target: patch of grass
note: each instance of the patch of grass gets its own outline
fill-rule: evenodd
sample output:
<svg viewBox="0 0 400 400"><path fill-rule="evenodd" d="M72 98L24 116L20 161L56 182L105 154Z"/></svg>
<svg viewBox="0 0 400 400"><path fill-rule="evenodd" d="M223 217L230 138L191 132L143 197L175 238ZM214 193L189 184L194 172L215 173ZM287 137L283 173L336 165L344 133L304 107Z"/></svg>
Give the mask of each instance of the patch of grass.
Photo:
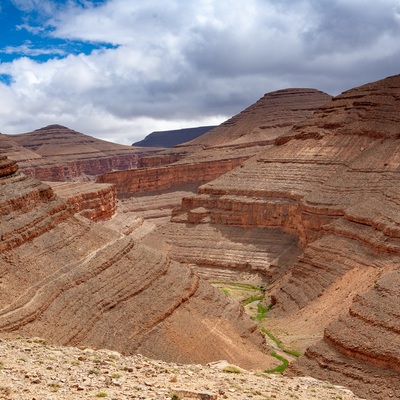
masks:
<svg viewBox="0 0 400 400"><path fill-rule="evenodd" d="M234 366L230 365L227 366L222 369L223 372L231 373L235 373L237 374L241 373L241 370Z"/></svg>
<svg viewBox="0 0 400 400"><path fill-rule="evenodd" d="M54 383L49 383L48 386L49 386L51 391L53 392L57 392L61 387L62 386L58 383L52 382Z"/></svg>
<svg viewBox="0 0 400 400"><path fill-rule="evenodd" d="M260 322L267 317L266 316L270 308L269 307L264 305L261 303L260 302L257 306L257 314L251 318L253 318L253 320L258 320L256 321Z"/></svg>
<svg viewBox="0 0 400 400"><path fill-rule="evenodd" d="M264 299L264 295L253 295L248 298L244 300L241 302L242 306L245 306L255 301L260 301Z"/></svg>
<svg viewBox="0 0 400 400"><path fill-rule="evenodd" d="M288 349L283 349L284 352L290 355L292 355L296 357L300 357L301 355L301 353L297 351Z"/></svg>
<svg viewBox="0 0 400 400"><path fill-rule="evenodd" d="M289 349L285 349L284 346L280 340L275 337L272 333L268 331L263 327L262 326L261 331L269 337L276 345L276 346L284 352L290 355L292 355L296 357L300 357L301 355L301 353L297 351Z"/></svg>
<svg viewBox="0 0 400 400"><path fill-rule="evenodd" d="M268 331L263 327L262 326L261 331L265 334L275 343L278 348L283 350L284 348L283 344L270 332Z"/></svg>
<svg viewBox="0 0 400 400"><path fill-rule="evenodd" d="M99 392L94 396L103 398L108 397L108 394L105 392Z"/></svg>
<svg viewBox="0 0 400 400"><path fill-rule="evenodd" d="M100 370L95 368L96 369L92 369L88 371L89 374L96 375L100 375L101 373L101 371Z"/></svg>
<svg viewBox="0 0 400 400"><path fill-rule="evenodd" d="M220 290L228 296L232 295L231 294L229 290L224 288L220 288Z"/></svg>
<svg viewBox="0 0 400 400"><path fill-rule="evenodd" d="M270 354L271 355L282 362L282 364L270 370L267 370L263 372L270 373L283 373L287 367L289 363L289 361L285 358L281 356L274 352Z"/></svg>
<svg viewBox="0 0 400 400"><path fill-rule="evenodd" d="M170 392L170 396L171 400L180 400L181 398L181 397L178 393L174 392Z"/></svg>

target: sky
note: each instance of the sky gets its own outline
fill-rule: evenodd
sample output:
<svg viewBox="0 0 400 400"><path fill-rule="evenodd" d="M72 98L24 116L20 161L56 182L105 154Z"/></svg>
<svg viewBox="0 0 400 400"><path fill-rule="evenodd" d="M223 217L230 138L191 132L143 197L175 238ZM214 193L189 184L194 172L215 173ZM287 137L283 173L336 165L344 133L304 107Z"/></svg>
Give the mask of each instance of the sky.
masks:
<svg viewBox="0 0 400 400"><path fill-rule="evenodd" d="M10 134L28 132L52 124L60 124L89 135L122 144L132 144L153 131L205 125L217 125L246 108L268 92L291 87L315 88L336 95L347 89L400 73L400 0L0 0L0 132Z"/></svg>

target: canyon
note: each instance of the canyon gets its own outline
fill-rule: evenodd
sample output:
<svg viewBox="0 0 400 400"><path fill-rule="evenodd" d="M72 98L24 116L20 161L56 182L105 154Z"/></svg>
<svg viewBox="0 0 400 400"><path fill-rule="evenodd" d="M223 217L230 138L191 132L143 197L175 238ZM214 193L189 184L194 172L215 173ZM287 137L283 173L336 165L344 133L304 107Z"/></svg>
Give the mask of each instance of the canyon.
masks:
<svg viewBox="0 0 400 400"><path fill-rule="evenodd" d="M50 125L31 132L15 135L0 134L0 153L18 162L19 166L24 173L43 181L93 181L97 175L117 170L136 168L140 165L140 161L143 156L148 155L158 150L153 148L125 146L94 138L60 125Z"/></svg>
<svg viewBox="0 0 400 400"><path fill-rule="evenodd" d="M300 357L291 357L287 376L310 376L350 388L357 395L366 399L400 398L400 277L399 272L400 230L398 207L400 203L399 177L400 75L348 90L335 98L313 89L287 89L269 93L241 113L192 141L169 149L141 155L134 164L121 171L101 171L94 164L83 174L58 175L59 180L75 180L80 182L38 182L24 163L44 156L45 148L0 134L1 272L0 331L4 335L40 336L56 344L106 347L128 354L139 353L168 361L204 363L224 358L247 369L272 369L280 363L270 352L279 350L261 331L277 336L285 348L295 349ZM268 312L257 322L246 315L240 302L215 287L216 283L253 286L262 291L264 297L253 304L263 305Z"/></svg>
<svg viewBox="0 0 400 400"><path fill-rule="evenodd" d="M58 197L50 186L22 173L15 162L3 156L0 160L1 193L0 202L1 218L0 269L1 273L0 314L0 332L5 335L22 336L40 336L55 344L70 345L85 345L117 350L125 354L141 353L150 357L182 362L203 363L228 357L237 363L251 369L264 365L273 365L277 362L264 352L263 340L254 323L240 309L239 305L202 280L192 271L171 260L164 254L139 243L131 235L118 232L82 216L72 202Z"/></svg>

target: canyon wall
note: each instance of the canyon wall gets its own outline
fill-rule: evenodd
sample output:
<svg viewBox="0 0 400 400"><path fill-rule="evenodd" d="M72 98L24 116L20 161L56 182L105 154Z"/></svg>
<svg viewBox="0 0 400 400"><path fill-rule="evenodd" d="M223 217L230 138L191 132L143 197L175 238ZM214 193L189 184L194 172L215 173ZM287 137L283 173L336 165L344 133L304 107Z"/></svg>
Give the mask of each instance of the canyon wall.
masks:
<svg viewBox="0 0 400 400"><path fill-rule="evenodd" d="M164 229L172 257L179 257L179 238L198 243L199 226L208 225L220 231L221 226L246 229L250 232L255 229L279 229L297 238L301 251L292 258L287 258L283 267L272 260L263 267L269 283L268 292L274 305L269 314L269 326L284 338L286 344L304 349L324 336L323 344L311 346L304 357L314 361L295 363L296 372L300 374L313 374L350 387L357 393L378 399L398 396L398 383L393 378L398 372L399 347L398 325L399 317L398 286L385 286L398 275L387 275L398 270L400 250L400 223L398 209L400 203L399 168L400 141L398 131L400 124L400 76L395 76L344 92L276 140L262 152L246 161L239 167L200 187L197 194L185 197L179 209L174 210L170 229ZM198 263L198 255L187 252L184 260L190 264L207 265L207 259ZM362 389L352 371L357 370L364 376ZM349 316L336 322L339 315L349 312ZM379 394L380 386L386 384L388 389ZM248 269L257 264L249 259ZM387 296L391 307L387 306L383 296ZM360 295L365 291L376 295ZM345 364L334 360L341 360L346 357ZM229 235L229 230L225 228L225 236ZM372 378L379 373L379 379Z"/></svg>
<svg viewBox="0 0 400 400"><path fill-rule="evenodd" d="M75 212L93 221L98 221L107 220L113 217L117 211L116 190L114 185L104 184L98 184L90 182L47 182L52 188L56 195L66 200L74 208Z"/></svg>
<svg viewBox="0 0 400 400"><path fill-rule="evenodd" d="M59 125L51 125L31 132L14 135L0 135L0 153L18 162L21 169L26 174L40 180L51 181L83 181L94 180L97 175L117 170L133 169L139 167L141 157L161 149L141 148L116 144L91 137Z"/></svg>
<svg viewBox="0 0 400 400"><path fill-rule="evenodd" d="M15 162L2 157L0 161L0 283L0 331L2 335L21 336L39 336L50 343L68 345L114 349L125 354L141 353L150 357L180 362L206 363L224 358L250 369L277 365L276 361L265 353L263 338L239 305L203 281L190 269L183 267L160 252L138 243L133 234L108 228L105 224L93 222L77 214L75 205L58 197L51 187L23 174Z"/></svg>
<svg viewBox="0 0 400 400"><path fill-rule="evenodd" d="M244 159L239 159L211 161L195 164L184 164L164 166L156 168L147 168L108 173L102 175L97 178L97 183L111 183L115 185L119 196L124 197L134 194L162 191L181 185L206 182L215 178L237 166Z"/></svg>
<svg viewBox="0 0 400 400"><path fill-rule="evenodd" d="M98 177L97 182L114 183L117 187L118 195L125 196L137 193L155 192L172 188L179 185L194 183L200 184L216 178L239 165L246 159L261 151L267 146L272 145L275 139L285 133L298 122L310 115L320 106L330 100L330 96L322 92L312 89L287 89L268 93L255 103L243 111L207 133L191 141L169 150L145 157L141 160L141 164L144 168L134 171L114 172Z"/></svg>

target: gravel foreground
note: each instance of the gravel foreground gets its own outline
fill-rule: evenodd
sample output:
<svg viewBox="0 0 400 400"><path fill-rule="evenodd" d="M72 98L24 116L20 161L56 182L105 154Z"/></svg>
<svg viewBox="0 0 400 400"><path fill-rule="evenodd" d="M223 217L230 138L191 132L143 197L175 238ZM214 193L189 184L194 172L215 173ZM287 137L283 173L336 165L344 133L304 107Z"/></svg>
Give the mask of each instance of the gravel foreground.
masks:
<svg viewBox="0 0 400 400"><path fill-rule="evenodd" d="M322 399L350 400L358 398L347 389L307 377L299 378L289 378L271 374L247 372L220 362L206 366L169 363L149 359L140 355L125 356L113 351L50 346L42 339L0 339L0 399L36 400L85 399L107 398L116 400L135 399L184 399L188 398L209 399L255 400Z"/></svg>

